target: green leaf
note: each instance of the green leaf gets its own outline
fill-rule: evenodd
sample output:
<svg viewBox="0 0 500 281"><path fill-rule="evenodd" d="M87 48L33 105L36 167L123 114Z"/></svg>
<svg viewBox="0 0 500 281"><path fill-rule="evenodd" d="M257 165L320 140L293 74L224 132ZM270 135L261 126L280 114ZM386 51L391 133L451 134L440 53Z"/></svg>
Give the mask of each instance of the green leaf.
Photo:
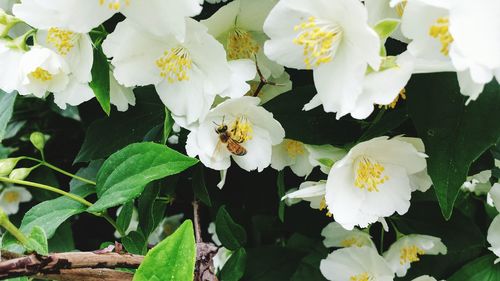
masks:
<svg viewBox="0 0 500 281"><path fill-rule="evenodd" d="M247 255L244 248L240 248L232 254L228 261L225 264L221 271L221 281L239 281L243 276L245 271Z"/></svg>
<svg viewBox="0 0 500 281"><path fill-rule="evenodd" d="M91 72L92 76L92 80L89 84L93 91L99 103L106 114L110 115L111 108L110 103L110 70L106 55L103 52L100 46L95 48L94 49L94 58Z"/></svg>
<svg viewBox="0 0 500 281"><path fill-rule="evenodd" d="M0 142L2 141L6 133L6 129L9 122L11 118L13 113L13 109L17 94L15 93L4 93L6 92L0 90Z"/></svg>
<svg viewBox="0 0 500 281"><path fill-rule="evenodd" d="M187 220L171 235L150 250L136 272L133 279L135 281L149 281L153 280L162 281L192 281L194 277L194 272L196 257L196 247L192 222Z"/></svg>
<svg viewBox="0 0 500 281"><path fill-rule="evenodd" d="M29 246L30 250L33 250L39 254L44 255L48 255L48 245L47 238L44 231L41 227L37 226L33 227L30 234L28 238L29 240Z"/></svg>
<svg viewBox="0 0 500 281"><path fill-rule="evenodd" d="M136 254L142 255L146 253L147 251L147 241L145 237L141 232L135 231L131 231L128 235L122 238L122 242L126 250L131 253Z"/></svg>
<svg viewBox="0 0 500 281"><path fill-rule="evenodd" d="M216 227L216 231L217 235L223 246L230 250L234 251L240 248L246 243L247 237L245 229L240 225L235 222L227 211L225 206L220 207L216 216L216 222L215 220Z"/></svg>
<svg viewBox="0 0 500 281"><path fill-rule="evenodd" d="M162 143L165 144L166 144L172 130L172 128L175 122L171 116L171 114L169 110L165 107L165 118L163 126L163 130Z"/></svg>
<svg viewBox="0 0 500 281"><path fill-rule="evenodd" d="M434 73L430 75L416 75L407 87L408 105L410 115L419 135L424 141L428 157L428 172L432 179L438 200L445 218L450 218L460 188L466 178L470 165L474 161L490 147L496 144L500 137L500 111L497 106L500 102L500 86L495 82L486 85L485 89L478 99L467 106L465 104L467 97L461 95L455 73L446 73L438 74Z"/></svg>
<svg viewBox="0 0 500 281"><path fill-rule="evenodd" d="M212 207L211 199L206 186L203 169L203 165L199 165L194 169L193 173L192 182L192 186L195 197L200 200L206 205L210 207Z"/></svg>
<svg viewBox="0 0 500 281"><path fill-rule="evenodd" d="M164 107L157 97L151 97L149 92L136 90L137 98L137 105L125 112L119 112L107 118L96 120L90 125L86 133L84 141L80 150L74 162L85 162L105 158L120 149L130 144L142 141L145 135L154 127L163 122L164 114Z"/></svg>
<svg viewBox="0 0 500 281"><path fill-rule="evenodd" d="M49 252L65 252L74 251L75 247L71 225L69 222L65 222L60 226L52 237L52 238L48 240Z"/></svg>
<svg viewBox="0 0 500 281"><path fill-rule="evenodd" d="M278 172L277 182L278 192L279 205L278 210L278 216L281 222L284 222L285 210L285 201L280 199L286 194L285 185L284 174L284 170Z"/></svg>
<svg viewBox="0 0 500 281"><path fill-rule="evenodd" d="M145 142L147 143L138 143L130 145L109 157L103 164L97 176L97 182L96 191L99 199L87 210L90 212L99 212L111 207L119 205L134 199L142 193L146 185L151 182L172 175L179 173L199 162L196 159L188 157L160 144Z"/></svg>
<svg viewBox="0 0 500 281"><path fill-rule="evenodd" d="M361 127L351 118L346 117L336 121L335 115L330 113L325 113L321 106L309 111L302 111L303 106L311 100L316 93L315 88L310 86L295 89L288 93L283 94L266 103L264 106L268 111L272 112L275 119L279 121L286 131L287 138L298 140L307 144L322 144L345 145L346 143L353 142L358 139L361 133Z"/></svg>
<svg viewBox="0 0 500 281"><path fill-rule="evenodd" d="M478 258L464 266L458 271L449 278L448 281L469 281L473 280L488 281L495 281L500 280L500 264L493 264L497 257L491 254Z"/></svg>
<svg viewBox="0 0 500 281"><path fill-rule="evenodd" d="M386 39L396 30L400 23L400 20L397 19L387 18L377 22L377 23L374 27L374 29L382 40Z"/></svg>
<svg viewBox="0 0 500 281"><path fill-rule="evenodd" d="M129 226L132 219L133 214L134 210L134 204L133 200L132 200L123 205L118 216L116 221L119 233L120 231L125 233Z"/></svg>

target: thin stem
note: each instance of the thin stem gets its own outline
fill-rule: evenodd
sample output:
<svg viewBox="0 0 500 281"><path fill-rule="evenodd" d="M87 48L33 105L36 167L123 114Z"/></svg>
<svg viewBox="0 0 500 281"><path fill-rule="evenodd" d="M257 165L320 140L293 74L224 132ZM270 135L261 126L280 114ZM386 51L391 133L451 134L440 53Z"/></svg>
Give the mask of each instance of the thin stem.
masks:
<svg viewBox="0 0 500 281"><path fill-rule="evenodd" d="M43 160L38 159L30 157L22 157L23 159L30 160L38 162L43 165L47 167L60 173L73 178L82 182L93 185L96 185L96 182L83 178L74 174L68 172L49 163Z"/></svg>
<svg viewBox="0 0 500 281"><path fill-rule="evenodd" d="M93 205L92 203L79 196L76 195L51 186L46 185L28 181L11 179L4 177L0 177L0 181L10 183L23 185L27 186L34 187L50 191L64 196L81 203L89 207Z"/></svg>
<svg viewBox="0 0 500 281"><path fill-rule="evenodd" d="M199 211L199 206L198 201L194 200L192 203L193 207L194 221L194 225L196 241L198 243L204 242L202 241L201 232L200 222Z"/></svg>
<svg viewBox="0 0 500 281"><path fill-rule="evenodd" d="M24 246L27 248L29 247L29 241L27 237L14 225L12 224L8 218L7 214L2 210L0 212L0 225L6 229L13 236Z"/></svg>

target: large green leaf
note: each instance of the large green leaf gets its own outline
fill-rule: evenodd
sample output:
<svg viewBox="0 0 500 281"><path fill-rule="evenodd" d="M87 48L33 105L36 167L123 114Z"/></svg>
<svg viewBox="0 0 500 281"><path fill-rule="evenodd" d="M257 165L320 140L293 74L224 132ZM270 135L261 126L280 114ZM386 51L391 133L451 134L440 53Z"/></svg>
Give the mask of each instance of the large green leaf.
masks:
<svg viewBox="0 0 500 281"><path fill-rule="evenodd" d="M99 212L111 207L117 206L133 199L140 195L148 183L165 177L179 173L199 162L196 159L188 157L163 145L149 142L132 144L110 156L103 164L97 176L97 184L96 188L99 199L87 210L90 212Z"/></svg>
<svg viewBox="0 0 500 281"><path fill-rule="evenodd" d="M465 180L471 163L475 160L490 147L497 143L500 136L500 111L497 107L500 103L500 86L495 82L486 85L485 89L478 99L465 106L467 97L461 95L455 73L443 73L428 75L416 75L407 86L409 112L420 137L424 140L428 157L428 171L433 181L436 193L444 216L450 218L459 189Z"/></svg>
<svg viewBox="0 0 500 281"><path fill-rule="evenodd" d="M13 113L13 109L15 101L17 94L15 93L6 93L0 90L0 142L2 141L4 136L6 132L7 125L11 118Z"/></svg>
<svg viewBox="0 0 500 281"><path fill-rule="evenodd" d="M497 257L491 254L479 258L469 263L463 267L449 278L448 281L470 281L474 280L481 281L496 281L500 280L500 264L494 264L494 262Z"/></svg>
<svg viewBox="0 0 500 281"><path fill-rule="evenodd" d="M100 46L94 48L94 58L91 72L92 76L92 80L89 84L93 91L99 103L106 114L109 115L111 110L110 101L110 68L108 63L107 58L104 54Z"/></svg>
<svg viewBox="0 0 500 281"><path fill-rule="evenodd" d="M245 271L247 255L244 248L240 248L232 254L228 261L225 264L221 271L221 281L239 281L243 276Z"/></svg>
<svg viewBox="0 0 500 281"><path fill-rule="evenodd" d="M194 272L196 257L196 247L192 222L187 220L171 235L161 242L151 250L148 253L135 274L133 280L136 281L192 281L194 276Z"/></svg>
<svg viewBox="0 0 500 281"><path fill-rule="evenodd" d="M216 231L217 235L223 246L230 250L236 250L243 246L246 243L247 237L245 229L234 221L231 216L226 210L225 206L221 206L217 214L215 223L216 225Z"/></svg>
<svg viewBox="0 0 500 281"><path fill-rule="evenodd" d="M141 141L152 128L162 123L165 115L164 107L157 97L153 97L146 90L150 88L136 91L137 97L137 105L126 112L118 112L110 117L94 121L88 128L83 144L74 162L86 162L93 160L105 158L120 149L132 143Z"/></svg>
<svg viewBox="0 0 500 281"><path fill-rule="evenodd" d="M309 102L316 92L313 87L309 86L295 89L288 93L281 95L266 103L264 107L268 110L273 113L275 119L279 121L285 129L287 138L298 140L308 144L325 144L344 145L347 143L352 142L359 138L361 131L360 126L351 118L345 117L340 120L336 120L334 114L325 113L321 106L309 111L303 111L302 109L305 104Z"/></svg>

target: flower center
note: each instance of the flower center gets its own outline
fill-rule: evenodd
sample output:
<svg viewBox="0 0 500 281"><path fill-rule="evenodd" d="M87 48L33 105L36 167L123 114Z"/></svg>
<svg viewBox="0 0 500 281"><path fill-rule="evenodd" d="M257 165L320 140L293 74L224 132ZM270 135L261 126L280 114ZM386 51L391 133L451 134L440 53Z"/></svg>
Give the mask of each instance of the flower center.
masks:
<svg viewBox="0 0 500 281"><path fill-rule="evenodd" d="M355 183L354 181L355 186L361 189L365 189L370 192L376 191L377 193L379 190L377 185L382 184L390 178L382 175L385 169L383 165L377 162L372 162L370 159L364 158L358 162L356 174Z"/></svg>
<svg viewBox="0 0 500 281"><path fill-rule="evenodd" d="M395 6L395 10L399 17L402 17L407 4L407 0L405 0L399 3Z"/></svg>
<svg viewBox="0 0 500 281"><path fill-rule="evenodd" d="M51 28L48 30L47 39L46 37L47 42L56 48L59 53L64 56L71 51L78 36L73 32L57 28Z"/></svg>
<svg viewBox="0 0 500 281"><path fill-rule="evenodd" d="M228 127L230 127L231 137L232 139L239 143L243 143L247 141L252 139L253 130L252 125L246 118L242 117L239 117L235 119L235 121Z"/></svg>
<svg viewBox="0 0 500 281"><path fill-rule="evenodd" d="M30 73L30 74L33 78L44 82L52 80L53 76L46 70L40 67L37 67L35 70Z"/></svg>
<svg viewBox="0 0 500 281"><path fill-rule="evenodd" d="M368 281L372 280L372 277L367 273L365 272L358 275L352 276L350 277L349 281Z"/></svg>
<svg viewBox="0 0 500 281"><path fill-rule="evenodd" d="M442 17L437 19L435 24L430 27L429 34L432 37L438 39L441 43L442 47L440 51L440 52L446 56L448 56L449 52L449 49L450 45L454 40L452 36L449 31L449 21L448 17Z"/></svg>
<svg viewBox="0 0 500 281"><path fill-rule="evenodd" d="M18 192L13 191L9 191L9 192L4 193L4 199L7 203L11 203L18 202L20 196Z"/></svg>
<svg viewBox="0 0 500 281"><path fill-rule="evenodd" d="M361 247L365 244L360 240L356 238L358 237L352 236L347 238L342 241L341 242L341 246L344 247L350 247L354 246Z"/></svg>
<svg viewBox="0 0 500 281"><path fill-rule="evenodd" d="M401 248L400 255L400 264L403 265L403 264L415 262L420 260L419 255L421 255L425 254L425 251L415 245L412 246Z"/></svg>
<svg viewBox="0 0 500 281"><path fill-rule="evenodd" d="M173 48L164 52L163 56L156 60L156 65L160 70L160 77L167 78L170 83L174 83L176 81L182 81L189 80L189 76L186 72L192 68L192 60L188 52L185 48L181 47L176 47L178 48Z"/></svg>
<svg viewBox="0 0 500 281"><path fill-rule="evenodd" d="M284 142L285 148L288 154L291 158L295 158L299 155L303 155L305 151L304 146L304 144L298 141L292 140L285 140Z"/></svg>
<svg viewBox="0 0 500 281"><path fill-rule="evenodd" d="M228 36L227 46L228 54L228 59L232 60L241 59L253 59L255 54L261 49L257 42L253 39L251 34L247 31L236 28L235 27L234 31L230 32Z"/></svg>
<svg viewBox="0 0 500 281"><path fill-rule="evenodd" d="M305 21L295 26L294 30L299 32L297 36L293 39L294 43L303 47L304 62L307 68L310 69L315 66L332 61L336 49L342 38L342 31L340 26L325 22L321 22L312 16Z"/></svg>
<svg viewBox="0 0 500 281"><path fill-rule="evenodd" d="M99 4L102 6L106 6L105 5L109 8L108 9L117 11L118 10L121 8L121 0L99 0ZM130 4L130 0L124 0L126 6Z"/></svg>

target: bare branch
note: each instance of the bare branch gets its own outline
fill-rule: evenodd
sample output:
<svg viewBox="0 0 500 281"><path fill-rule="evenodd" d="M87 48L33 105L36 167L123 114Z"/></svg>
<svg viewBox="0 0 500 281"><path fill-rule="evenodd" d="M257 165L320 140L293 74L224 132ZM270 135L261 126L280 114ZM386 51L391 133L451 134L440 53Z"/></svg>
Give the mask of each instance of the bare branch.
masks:
<svg viewBox="0 0 500 281"><path fill-rule="evenodd" d="M63 269L57 274L37 274L36 277L37 279L41 279L63 281L100 281L104 280L109 281L130 281L134 278L132 273L120 271L109 269L81 268L83 269Z"/></svg>
<svg viewBox="0 0 500 281"><path fill-rule="evenodd" d="M100 268L138 268L144 257L139 255L111 253L99 254L91 252L70 252L66 253L56 253L45 256L34 254L29 255L0 262L0 279L3 279L22 276L30 276L38 274L46 275L47 274L60 274L61 270L66 269L76 269L85 268L89 269Z"/></svg>

